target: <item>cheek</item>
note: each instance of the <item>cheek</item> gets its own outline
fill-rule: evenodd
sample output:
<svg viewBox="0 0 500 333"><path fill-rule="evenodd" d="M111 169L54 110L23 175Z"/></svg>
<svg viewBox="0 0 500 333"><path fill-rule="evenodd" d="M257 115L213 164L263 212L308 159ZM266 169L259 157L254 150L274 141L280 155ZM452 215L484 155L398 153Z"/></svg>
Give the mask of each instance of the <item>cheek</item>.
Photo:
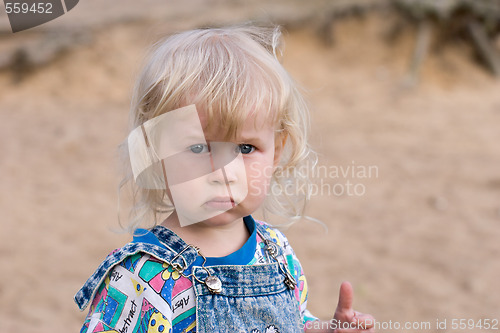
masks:
<svg viewBox="0 0 500 333"><path fill-rule="evenodd" d="M194 205L199 204L200 198L200 193L202 193L203 187L203 181L199 179L196 179L188 181L182 183L171 186L168 188L167 192L171 201L175 207L185 207Z"/></svg>
<svg viewBox="0 0 500 333"><path fill-rule="evenodd" d="M272 162L272 158L271 160L258 161L254 161L246 165L246 169L248 188L249 194L253 196L265 196L268 190L274 170Z"/></svg>

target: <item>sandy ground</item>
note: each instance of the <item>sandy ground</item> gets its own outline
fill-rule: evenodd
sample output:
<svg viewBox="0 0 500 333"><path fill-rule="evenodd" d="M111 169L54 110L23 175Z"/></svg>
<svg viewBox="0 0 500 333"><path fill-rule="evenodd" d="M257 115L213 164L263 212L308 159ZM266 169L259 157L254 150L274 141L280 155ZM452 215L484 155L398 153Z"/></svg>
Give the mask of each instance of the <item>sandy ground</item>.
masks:
<svg viewBox="0 0 500 333"><path fill-rule="evenodd" d="M319 225L306 221L295 225L286 232L308 275L311 312L327 320L333 315L340 281L350 280L355 288L355 308L371 313L381 322L431 323L431 332L436 332L436 320L448 319L446 331L451 332L451 319L500 319L500 259L500 83L471 61L470 50L464 45L450 45L426 59L419 86L411 88L404 79L414 37L410 29L389 45L382 37L393 22L391 17L377 15L362 19L349 19L336 26L335 45L325 47L310 28L292 29L287 36L284 65L304 88L311 106L312 126L311 141L320 156L320 166L329 172L313 179L324 192L313 197L307 213L328 225L328 233ZM13 84L11 73L0 73L0 166L1 178L0 207L3 217L0 226L0 332L77 332L84 317L73 303L72 296L110 250L125 243L129 237L111 232L117 228L117 187L119 179L116 147L125 137L131 85L147 46L163 33L193 25L196 20L179 19L161 23L146 20L116 22L99 30L89 43L77 47L19 83ZM373 172L337 176L333 171L348 168ZM216 12L205 11L201 14L223 24L218 17L228 6ZM393 331L420 332L419 328ZM242 11L232 19L244 18ZM463 331L486 332L477 328Z"/></svg>

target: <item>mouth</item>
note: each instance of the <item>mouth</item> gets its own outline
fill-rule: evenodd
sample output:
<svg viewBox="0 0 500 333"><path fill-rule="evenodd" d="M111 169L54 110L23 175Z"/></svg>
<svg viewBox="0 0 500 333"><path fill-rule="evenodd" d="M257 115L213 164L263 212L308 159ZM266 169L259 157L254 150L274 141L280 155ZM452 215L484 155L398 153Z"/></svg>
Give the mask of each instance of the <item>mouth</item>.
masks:
<svg viewBox="0 0 500 333"><path fill-rule="evenodd" d="M230 209L235 207L237 204L232 197L216 197L207 201L204 205L209 208L217 210L222 210L226 211Z"/></svg>

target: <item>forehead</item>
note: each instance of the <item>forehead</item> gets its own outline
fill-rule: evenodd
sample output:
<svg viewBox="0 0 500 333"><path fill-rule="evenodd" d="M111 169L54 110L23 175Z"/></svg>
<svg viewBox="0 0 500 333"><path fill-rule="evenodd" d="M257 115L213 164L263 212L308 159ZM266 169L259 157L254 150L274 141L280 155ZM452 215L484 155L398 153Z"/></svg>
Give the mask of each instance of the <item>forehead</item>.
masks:
<svg viewBox="0 0 500 333"><path fill-rule="evenodd" d="M244 112L233 113L217 110L210 112L207 108L201 107L197 107L199 119L204 132L207 137L225 138L223 141L231 139L239 139L251 136L263 135L276 132L277 127L276 122L271 115L267 114L261 110L255 109Z"/></svg>

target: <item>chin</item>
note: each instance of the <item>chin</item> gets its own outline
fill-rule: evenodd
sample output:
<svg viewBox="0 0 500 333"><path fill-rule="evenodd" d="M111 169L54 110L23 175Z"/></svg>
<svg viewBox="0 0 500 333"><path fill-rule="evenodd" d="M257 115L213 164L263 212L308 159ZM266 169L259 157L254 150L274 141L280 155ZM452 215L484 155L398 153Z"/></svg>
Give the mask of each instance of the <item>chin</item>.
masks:
<svg viewBox="0 0 500 333"><path fill-rule="evenodd" d="M200 222L206 225L213 226L222 226L230 224L238 220L249 214L243 214L242 212L238 212L237 209L231 209L231 210L223 212L220 213L220 214Z"/></svg>

